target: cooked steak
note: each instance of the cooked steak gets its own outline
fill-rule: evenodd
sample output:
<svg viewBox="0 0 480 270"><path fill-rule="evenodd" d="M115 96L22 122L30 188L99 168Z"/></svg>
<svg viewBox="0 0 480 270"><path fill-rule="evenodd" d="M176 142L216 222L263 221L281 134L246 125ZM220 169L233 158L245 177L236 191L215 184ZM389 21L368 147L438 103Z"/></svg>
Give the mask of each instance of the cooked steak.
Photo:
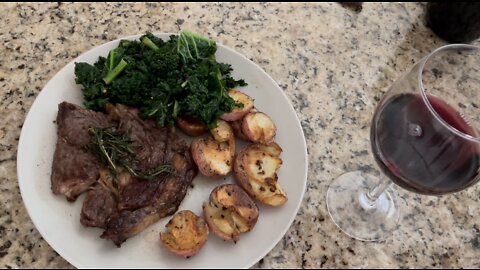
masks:
<svg viewBox="0 0 480 270"><path fill-rule="evenodd" d="M108 115L83 109L75 105L64 102L60 104L57 118L58 132L58 139L54 157L52 175L51 179L53 192L57 194L63 194L71 201L75 200L78 195L90 188L83 204L80 220L83 226L105 228L101 238L110 239L119 247L128 238L142 231L148 226L162 218L176 212L198 170L190 155L190 147L176 136L174 127L158 127L153 120L142 120L138 115L138 110L121 105L107 105ZM119 133L128 134L134 155L126 159L137 170L141 172L149 172L165 164L170 164L175 172L164 172L148 180L135 177L120 168L113 174L107 169L106 165L86 147L91 143L91 136L88 131L89 128L107 128L114 126Z"/></svg>
<svg viewBox="0 0 480 270"><path fill-rule="evenodd" d="M151 170L165 162L166 144L175 142L175 140L167 141L167 138L170 131L174 133L174 129L163 127L159 127L153 120L141 120L138 115L138 110L119 104L115 106L109 104L107 108L110 118L118 121L118 130L127 133L132 141L132 145L139 146L134 148L137 164L135 164L140 171L147 171Z"/></svg>
<svg viewBox="0 0 480 270"><path fill-rule="evenodd" d="M157 198L159 198L163 191L163 187L162 183L164 177L161 176L156 179L148 180L133 178L130 184L123 189L120 193L120 201L118 205L118 210L133 210L153 204Z"/></svg>
<svg viewBox="0 0 480 270"><path fill-rule="evenodd" d="M187 189L190 184L193 177L190 174L190 178L186 175L183 177L170 176L156 181L161 181L161 188L162 192L160 192L154 203L135 210L122 210L119 215L108 222L106 231L102 234L102 238L110 239L119 247L128 238L142 231L147 227L156 222L162 218L173 214L177 211L178 207L187 193Z"/></svg>
<svg viewBox="0 0 480 270"><path fill-rule="evenodd" d="M100 161L92 154L78 147L67 143L65 139L59 138L56 145L52 169L51 182L51 188L54 194L60 194L65 195L68 201L75 201L78 196L89 188L89 187L96 182L101 165Z"/></svg>
<svg viewBox="0 0 480 270"><path fill-rule="evenodd" d="M80 221L84 226L106 228L106 222L117 213L117 194L112 182L113 180L108 170L100 170L100 179L93 189L88 192L83 204Z"/></svg>
<svg viewBox="0 0 480 270"><path fill-rule="evenodd" d="M106 221L110 219L111 216L116 213L117 205L114 195L111 192L100 185L98 185L88 192L83 205L80 220L83 225L89 227L95 227L106 228Z"/></svg>
<svg viewBox="0 0 480 270"><path fill-rule="evenodd" d="M65 195L68 201L75 201L78 196L90 186L95 183L99 175L99 170L101 166L101 162L84 147L90 142L90 137L88 133L88 128L93 127L103 128L112 125L105 114L84 109L76 105L65 102L58 105L59 110L56 121L58 127L57 131L58 137L52 166L51 185L53 193Z"/></svg>
<svg viewBox="0 0 480 270"><path fill-rule="evenodd" d="M85 109L73 104L67 102L63 102L58 105L59 110L57 115L58 137L63 138L71 145L83 147L90 143L90 136L87 129L94 127L97 128L105 128L113 125L112 123L108 118L106 114Z"/></svg>
<svg viewBox="0 0 480 270"><path fill-rule="evenodd" d="M186 194L188 188L197 173L197 168L191 157L188 145L177 137L173 128L160 128L152 121L144 121L139 118L136 111L121 105L109 106L108 110L111 118L119 121L119 129L129 133L134 144L141 145L136 152L138 161L136 166L147 171L165 163L170 163L175 170L175 174L164 173L151 180L133 179L120 191L118 208L120 212L109 220L102 238L111 239L118 247L128 238L142 231L147 227L161 218L175 213Z"/></svg>

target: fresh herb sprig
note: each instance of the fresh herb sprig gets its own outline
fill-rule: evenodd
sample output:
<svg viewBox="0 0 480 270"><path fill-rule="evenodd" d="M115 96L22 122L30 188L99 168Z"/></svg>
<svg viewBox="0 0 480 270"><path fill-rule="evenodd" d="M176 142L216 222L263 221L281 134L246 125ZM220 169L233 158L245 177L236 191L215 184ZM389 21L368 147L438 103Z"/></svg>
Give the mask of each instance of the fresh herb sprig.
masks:
<svg viewBox="0 0 480 270"><path fill-rule="evenodd" d="M169 173L173 174L174 171L170 164L162 164L152 170L147 172L143 172L137 169L129 160L135 160L133 147L135 147L129 137L126 133L121 133L112 128L90 128L89 131L91 138L91 142L89 146L89 149L108 165L111 171L115 173L120 165L121 166L131 173L135 177L143 179L153 179L162 173Z"/></svg>

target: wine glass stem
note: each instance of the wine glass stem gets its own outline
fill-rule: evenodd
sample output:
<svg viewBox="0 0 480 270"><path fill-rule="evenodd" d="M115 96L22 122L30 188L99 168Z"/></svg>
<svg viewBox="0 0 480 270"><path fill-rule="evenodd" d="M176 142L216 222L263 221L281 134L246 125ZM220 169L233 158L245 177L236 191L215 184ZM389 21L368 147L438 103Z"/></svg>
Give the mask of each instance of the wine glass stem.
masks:
<svg viewBox="0 0 480 270"><path fill-rule="evenodd" d="M361 204L364 209L369 209L374 208L378 199L384 192L392 183L391 182L388 178L383 177L381 181L378 183L371 189L367 192L361 194L359 199Z"/></svg>

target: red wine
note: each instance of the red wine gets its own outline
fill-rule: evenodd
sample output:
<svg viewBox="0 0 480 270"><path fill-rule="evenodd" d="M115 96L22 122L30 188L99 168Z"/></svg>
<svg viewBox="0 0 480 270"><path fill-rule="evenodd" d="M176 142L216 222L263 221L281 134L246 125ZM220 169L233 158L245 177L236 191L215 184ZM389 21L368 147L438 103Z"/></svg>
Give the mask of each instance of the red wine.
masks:
<svg viewBox="0 0 480 270"><path fill-rule="evenodd" d="M423 194L438 195L462 190L479 180L480 148L475 142L470 141L455 134L433 116L426 106L421 96L413 94L401 94L393 97L377 110L371 131L372 147L375 158L383 171L398 185L411 191ZM429 101L438 115L451 126L465 134L476 136L475 130L469 126L457 111L441 100L432 96L428 96Z"/></svg>

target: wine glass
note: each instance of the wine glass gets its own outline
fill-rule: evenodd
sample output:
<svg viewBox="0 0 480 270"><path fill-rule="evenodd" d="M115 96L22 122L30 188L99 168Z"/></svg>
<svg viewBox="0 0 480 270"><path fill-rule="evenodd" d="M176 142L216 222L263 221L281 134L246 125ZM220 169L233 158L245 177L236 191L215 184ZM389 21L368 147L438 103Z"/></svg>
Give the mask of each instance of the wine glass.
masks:
<svg viewBox="0 0 480 270"><path fill-rule="evenodd" d="M474 184L479 180L480 156L480 138L478 134L480 127L480 47L462 44L453 44L438 48L415 64L412 69L395 82L381 100L375 111L371 127L371 144L373 155L383 174L379 176L358 171L345 173L332 182L327 193L327 206L330 216L339 228L353 238L368 241L382 240L398 226L399 214L396 196L391 188L392 181L399 186L413 192L429 195L441 195L460 191Z"/></svg>

